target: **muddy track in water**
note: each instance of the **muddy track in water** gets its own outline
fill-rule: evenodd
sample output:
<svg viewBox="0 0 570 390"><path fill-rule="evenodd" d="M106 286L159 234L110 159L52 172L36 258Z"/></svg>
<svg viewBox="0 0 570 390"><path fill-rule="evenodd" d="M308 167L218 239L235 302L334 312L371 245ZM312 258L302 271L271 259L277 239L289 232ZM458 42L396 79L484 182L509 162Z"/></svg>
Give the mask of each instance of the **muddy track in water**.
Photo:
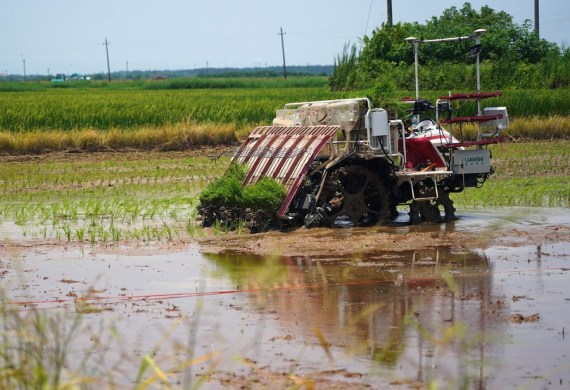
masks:
<svg viewBox="0 0 570 390"><path fill-rule="evenodd" d="M493 232L476 232L454 231L452 222L445 225L432 225L414 226L337 229L318 228L314 229L301 228L290 232L270 232L255 234L241 234L229 233L219 236L211 234L198 240L203 252L216 254L229 253L237 253L267 256L306 256L328 258L344 258L353 254L363 255L379 251L396 252L419 250L434 248L450 248L455 249L484 248L494 245L535 245L545 242L570 242L570 226L554 225L545 227L524 229L513 227L498 228Z"/></svg>

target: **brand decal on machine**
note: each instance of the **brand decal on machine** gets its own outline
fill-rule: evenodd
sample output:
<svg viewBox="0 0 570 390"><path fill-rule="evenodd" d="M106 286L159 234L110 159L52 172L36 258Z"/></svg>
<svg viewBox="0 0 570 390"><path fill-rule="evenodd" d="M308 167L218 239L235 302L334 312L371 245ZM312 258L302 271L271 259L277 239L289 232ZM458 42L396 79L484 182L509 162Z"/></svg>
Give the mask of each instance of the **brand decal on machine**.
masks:
<svg viewBox="0 0 570 390"><path fill-rule="evenodd" d="M480 162L482 165L485 161L485 158L480 156L475 156L477 157L466 157L464 160L465 163L470 164L477 164L477 166Z"/></svg>

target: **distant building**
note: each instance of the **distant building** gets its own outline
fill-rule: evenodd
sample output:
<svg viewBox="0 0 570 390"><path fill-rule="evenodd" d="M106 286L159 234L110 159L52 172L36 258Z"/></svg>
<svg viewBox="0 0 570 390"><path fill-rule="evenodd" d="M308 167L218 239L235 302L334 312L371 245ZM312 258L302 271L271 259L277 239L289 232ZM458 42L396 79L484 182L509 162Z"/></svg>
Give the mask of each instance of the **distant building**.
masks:
<svg viewBox="0 0 570 390"><path fill-rule="evenodd" d="M66 81L66 77L65 74L56 74L56 76L50 81L55 82L62 82Z"/></svg>

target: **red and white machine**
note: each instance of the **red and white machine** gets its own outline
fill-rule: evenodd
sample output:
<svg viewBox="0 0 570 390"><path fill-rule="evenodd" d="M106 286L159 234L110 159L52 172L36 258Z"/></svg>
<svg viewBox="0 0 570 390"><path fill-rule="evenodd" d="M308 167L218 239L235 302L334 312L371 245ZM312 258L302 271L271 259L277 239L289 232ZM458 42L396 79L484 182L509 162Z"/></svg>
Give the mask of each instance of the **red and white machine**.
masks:
<svg viewBox="0 0 570 390"><path fill-rule="evenodd" d="M416 98L408 100L413 104L410 126L399 119L392 118L386 109L372 107L369 98L358 98L308 102L287 103L277 113L272 125L258 127L247 137L232 159L250 167L244 185L256 182L264 177L272 177L286 186L288 194L276 215L284 222L312 226L369 226L394 220L398 215L398 206L409 205L410 223L429 222L433 223L455 219L455 208L449 194L462 191L468 187L478 187L493 173L490 150L486 147L501 140L500 133L508 127L508 115L505 107L481 108L481 102L488 98L500 96L501 92L481 92L479 86L479 55L481 48L480 39L486 30L476 30L473 35L431 40L407 39L412 45L416 60ZM472 93L449 94L438 99L435 106L419 97L418 50L422 44L474 40L474 45L470 51L477 64L477 90ZM452 103L458 100L474 100L477 104L477 113L472 116L453 116ZM472 121L479 125L477 138L469 141L463 140L461 124Z"/></svg>

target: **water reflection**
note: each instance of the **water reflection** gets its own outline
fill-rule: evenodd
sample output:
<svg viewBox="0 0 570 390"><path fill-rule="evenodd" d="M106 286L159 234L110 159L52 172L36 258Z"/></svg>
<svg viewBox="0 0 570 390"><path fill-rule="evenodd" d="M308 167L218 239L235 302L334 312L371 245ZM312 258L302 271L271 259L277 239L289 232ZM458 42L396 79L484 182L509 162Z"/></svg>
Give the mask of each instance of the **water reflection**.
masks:
<svg viewBox="0 0 570 390"><path fill-rule="evenodd" d="M444 249L435 249L418 252L382 253L331 261L325 258L305 257L267 258L227 254L206 256L241 289L261 290L264 292L251 295L258 307L278 315L280 325L285 333L304 338L324 348L335 348L349 352L348 368L359 371L368 363L368 370L383 370L396 377L413 378L423 383L438 382L465 387L485 387L485 367L490 363L487 355L495 355L497 347L495 336L503 333L506 303L493 296L492 266L484 253Z"/></svg>

